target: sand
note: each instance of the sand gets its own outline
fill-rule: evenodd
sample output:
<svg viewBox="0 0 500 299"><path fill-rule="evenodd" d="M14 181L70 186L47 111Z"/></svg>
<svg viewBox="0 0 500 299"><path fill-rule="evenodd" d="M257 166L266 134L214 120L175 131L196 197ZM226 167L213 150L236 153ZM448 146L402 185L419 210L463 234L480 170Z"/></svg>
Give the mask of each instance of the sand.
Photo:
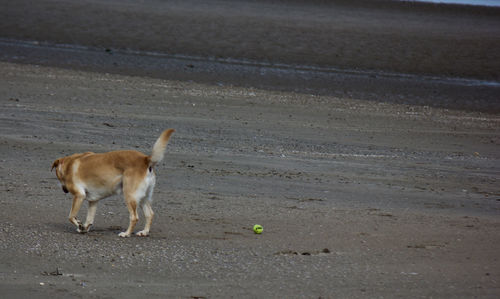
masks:
<svg viewBox="0 0 500 299"><path fill-rule="evenodd" d="M499 297L500 201L498 182L500 175L500 123L497 85L482 83L498 80L494 59L487 60L492 72L472 62L475 71L444 61L434 69L428 64L425 70L378 61L369 61L364 50L354 60L307 60L293 48L283 53L270 43L259 51L267 57L230 54L257 46L256 38L246 45L231 41L222 28L255 31L268 27L263 20L282 26L288 22L274 8L282 8L288 18L304 18L305 25L329 31L321 22L340 23L326 12L343 8L345 28L371 28L376 19L387 14L404 21L402 26L388 26L394 34L403 35L433 21L449 32L456 31L454 24L460 15L464 40L482 31L480 40L496 46L494 12L456 6L448 13L438 5L419 5L414 20L404 15L414 13L404 4L357 2L360 9L341 2L335 5L273 2L195 2L146 2L87 1L83 4L63 1L21 2L1 7L0 117L0 292L3 298L35 297L134 298L141 296L168 298L367 298L380 297L495 298ZM158 179L154 197L155 216L150 237L121 239L117 234L128 225L128 211L118 195L100 202L93 231L81 236L67 220L72 198L63 193L50 167L55 158L77 152L133 149L148 153L163 128L176 128L163 161L157 168ZM223 23L212 33L222 37L186 38L186 46L160 57L144 55L143 51L163 51L168 43L153 33L144 36L145 47L133 42L148 23L170 14L197 17L204 29L213 17ZM295 67L227 63L227 58L288 64ZM299 37L299 23L290 22L289 40ZM216 41L228 41L232 52L222 52ZM310 66L351 70L315 72ZM259 236L251 231L254 224L261 224L265 231ZM38 14L46 27L29 26ZM186 23L167 18L163 22L177 24L181 33ZM103 26L87 26L106 19L110 32ZM135 26L116 27L127 23L119 18L134 20ZM244 6L236 19L234 3ZM441 33L426 31L428 40ZM116 43L108 45L109 36L117 36ZM310 46L308 54L325 48ZM482 57L485 47L472 50ZM374 48L372 60L383 54ZM19 21L21 10L28 18ZM259 21L243 27L253 18ZM355 34L350 45L359 42ZM302 11L316 12L304 17ZM352 72L359 65L363 72Z"/></svg>
<svg viewBox="0 0 500 299"><path fill-rule="evenodd" d="M331 4L327 1L205 1L196 0L182 1L79 1L32 1L20 0L14 5L5 0L0 13L0 33L2 37L112 48L129 49L206 57L239 58L262 62L325 66L350 69L366 69L398 72L500 80L500 17L500 8L476 8L416 3L399 3L392 1L337 1Z"/></svg>

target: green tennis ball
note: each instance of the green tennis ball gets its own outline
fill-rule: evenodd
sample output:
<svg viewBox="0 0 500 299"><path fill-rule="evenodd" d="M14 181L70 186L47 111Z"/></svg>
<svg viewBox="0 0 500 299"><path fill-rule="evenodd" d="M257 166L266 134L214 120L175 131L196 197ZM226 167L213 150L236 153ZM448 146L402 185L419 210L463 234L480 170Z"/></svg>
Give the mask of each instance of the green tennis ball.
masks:
<svg viewBox="0 0 500 299"><path fill-rule="evenodd" d="M257 234L261 234L263 231L263 227L261 225L257 224L255 226L254 224L253 231Z"/></svg>

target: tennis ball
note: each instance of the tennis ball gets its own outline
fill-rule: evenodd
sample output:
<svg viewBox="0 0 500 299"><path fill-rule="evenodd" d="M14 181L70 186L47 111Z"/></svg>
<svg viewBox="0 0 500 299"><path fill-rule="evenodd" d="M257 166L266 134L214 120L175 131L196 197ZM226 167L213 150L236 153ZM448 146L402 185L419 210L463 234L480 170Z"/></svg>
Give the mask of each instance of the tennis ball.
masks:
<svg viewBox="0 0 500 299"><path fill-rule="evenodd" d="M254 224L253 231L257 234L261 234L263 231L263 227L261 225L257 224L255 226Z"/></svg>

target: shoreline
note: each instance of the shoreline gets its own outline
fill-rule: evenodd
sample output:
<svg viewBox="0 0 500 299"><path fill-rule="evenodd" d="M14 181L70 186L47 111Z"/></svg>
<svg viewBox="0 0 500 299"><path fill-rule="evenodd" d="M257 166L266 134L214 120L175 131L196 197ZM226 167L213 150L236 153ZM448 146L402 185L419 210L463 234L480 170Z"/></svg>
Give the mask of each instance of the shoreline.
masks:
<svg viewBox="0 0 500 299"><path fill-rule="evenodd" d="M500 7L500 2L498 1L486 0L475 1L465 0L399 0L397 1L410 2L414 2L431 3L435 4L454 5L458 5L471 6L476 7L474 6L485 7Z"/></svg>

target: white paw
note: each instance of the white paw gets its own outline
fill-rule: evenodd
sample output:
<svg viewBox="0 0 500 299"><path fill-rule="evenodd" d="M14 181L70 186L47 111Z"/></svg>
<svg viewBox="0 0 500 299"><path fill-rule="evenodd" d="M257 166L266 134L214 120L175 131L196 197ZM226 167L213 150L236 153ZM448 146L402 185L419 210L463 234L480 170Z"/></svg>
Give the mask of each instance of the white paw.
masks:
<svg viewBox="0 0 500 299"><path fill-rule="evenodd" d="M125 238L130 237L130 234L128 234L125 232L121 232L120 234L119 232L119 237L121 237Z"/></svg>
<svg viewBox="0 0 500 299"><path fill-rule="evenodd" d="M77 230L78 233L83 234L87 232L87 231L83 225L80 221L77 221L78 225L76 230Z"/></svg>
<svg viewBox="0 0 500 299"><path fill-rule="evenodd" d="M136 235L138 236L145 237L149 235L149 231L142 230L142 231L137 232Z"/></svg>
<svg viewBox="0 0 500 299"><path fill-rule="evenodd" d="M85 226L80 223L78 229L77 227L77 232L81 234L84 234L89 232L90 230L90 226L91 228L92 224L89 224Z"/></svg>

